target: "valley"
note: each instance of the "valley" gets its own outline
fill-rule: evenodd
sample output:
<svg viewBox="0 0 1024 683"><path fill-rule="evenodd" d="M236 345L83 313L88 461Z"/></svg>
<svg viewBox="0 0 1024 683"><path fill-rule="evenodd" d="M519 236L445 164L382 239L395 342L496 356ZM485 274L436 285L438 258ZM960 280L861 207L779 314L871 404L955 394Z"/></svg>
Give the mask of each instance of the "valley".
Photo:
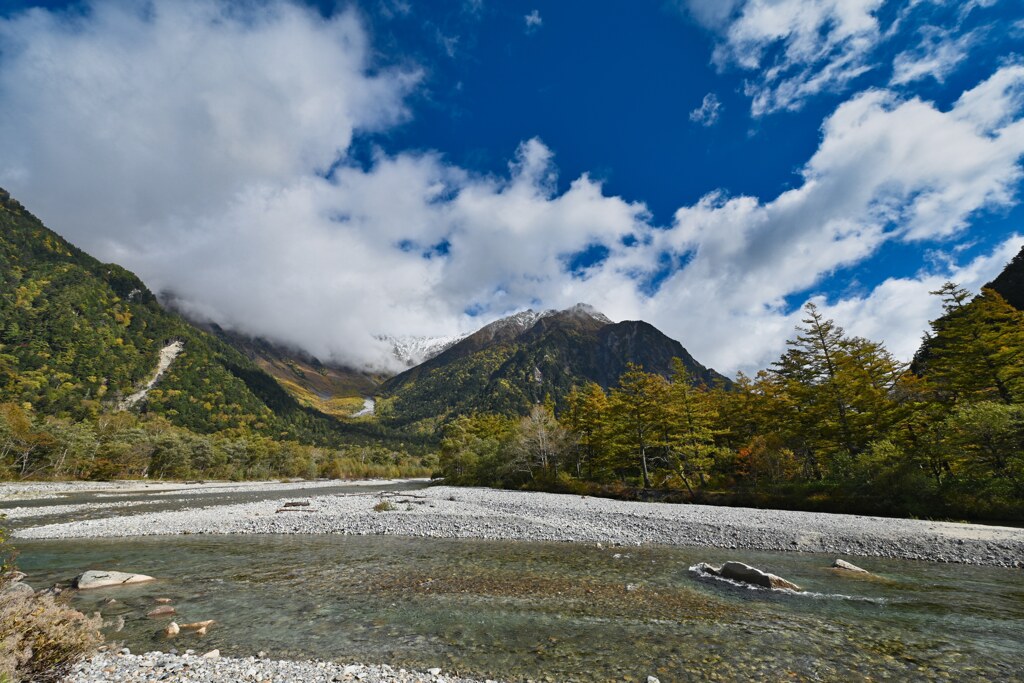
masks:
<svg viewBox="0 0 1024 683"><path fill-rule="evenodd" d="M325 362L299 349L184 317L126 270L99 263L59 238L5 193L0 208L5 289L0 293L0 468L0 508L27 577L10 585L48 586L33 597L60 593L83 613L101 612L103 640L119 643L66 670L71 681L120 683L153 676L185 681L285 680L364 681L679 680L685 678L1013 677L1023 665L1013 643L1020 614L1013 604L1013 578L1024 566L1021 483L1024 314L1012 305L1024 260L1020 256L978 297L949 284L940 292L946 307L911 364L899 362L881 344L848 335L810 305L783 357L755 377L728 378L696 360L681 344L644 321L614 321L587 304L501 316L468 335L388 338L399 373ZM696 568L738 560L780 574L800 588L762 588L719 581ZM87 569L142 572L155 582L76 592L70 579ZM831 565L845 557L871 572L854 578ZM908 518L972 519L989 526ZM935 591L957 596L937 607Z"/></svg>

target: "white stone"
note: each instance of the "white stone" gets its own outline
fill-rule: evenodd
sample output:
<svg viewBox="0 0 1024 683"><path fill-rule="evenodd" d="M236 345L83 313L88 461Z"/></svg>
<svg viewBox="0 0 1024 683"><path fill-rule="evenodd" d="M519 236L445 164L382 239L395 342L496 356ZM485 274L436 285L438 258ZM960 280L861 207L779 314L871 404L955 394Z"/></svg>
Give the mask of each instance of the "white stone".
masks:
<svg viewBox="0 0 1024 683"><path fill-rule="evenodd" d="M73 580L73 586L80 590L132 584L156 580L152 576L114 571L87 570Z"/></svg>

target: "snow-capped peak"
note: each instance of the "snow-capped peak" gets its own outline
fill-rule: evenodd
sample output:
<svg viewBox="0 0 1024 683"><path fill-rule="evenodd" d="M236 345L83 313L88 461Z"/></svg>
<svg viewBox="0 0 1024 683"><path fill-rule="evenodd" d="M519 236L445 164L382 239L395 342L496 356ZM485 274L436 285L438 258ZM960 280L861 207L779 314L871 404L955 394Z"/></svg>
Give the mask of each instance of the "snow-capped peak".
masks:
<svg viewBox="0 0 1024 683"><path fill-rule="evenodd" d="M391 344L395 357L409 367L414 367L440 354L463 339L466 335L459 335L441 336L435 337L408 335L397 336L383 335L378 338Z"/></svg>

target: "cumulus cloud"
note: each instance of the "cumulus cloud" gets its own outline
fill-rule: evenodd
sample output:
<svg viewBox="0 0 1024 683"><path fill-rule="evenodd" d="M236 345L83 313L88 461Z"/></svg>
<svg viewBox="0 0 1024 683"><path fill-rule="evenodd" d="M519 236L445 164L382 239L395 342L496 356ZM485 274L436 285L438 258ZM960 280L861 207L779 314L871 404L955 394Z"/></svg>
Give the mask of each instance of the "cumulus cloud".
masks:
<svg viewBox="0 0 1024 683"><path fill-rule="evenodd" d="M886 91L868 91L841 105L823 125L821 145L802 170L803 184L769 201L747 196L731 197L712 192L695 205L679 209L670 230L656 231L648 244L608 266L624 272L658 262L662 253L688 258L688 264L667 278L656 295L638 304L648 318L668 327L688 341L696 357L728 369L762 367L776 356L799 313L791 314L787 299L813 288L824 276L868 258L889 240L911 241L946 238L962 231L977 212L1012 205L1016 200L1014 190L1021 178L1020 159L1024 151L1021 91L1024 69L1009 65L964 95L947 112L919 99L901 99ZM906 350L906 336L893 330L878 336L896 347ZM906 325L923 330L927 319L920 316ZM839 320L854 330L858 325Z"/></svg>
<svg viewBox="0 0 1024 683"><path fill-rule="evenodd" d="M815 299L824 314L842 322L848 333L871 339L885 339L890 352L903 359L910 359L919 347L923 331L927 329L927 323L942 315L940 300L929 294L940 288L944 282L951 281L976 292L993 279L1024 246L1024 235L1013 235L998 245L989 253L983 254L963 264L952 261L921 272L911 278L888 278L866 295L844 298L831 303L819 297Z"/></svg>
<svg viewBox="0 0 1024 683"><path fill-rule="evenodd" d="M327 21L283 1L245 5L186 0L148 4L95 2L79 17L34 10L0 22L0 135L4 148L0 180L41 210L47 218L85 246L99 249L101 239L132 243L158 237L169 217L186 227L253 183L283 182L315 169L325 170L349 147L354 131L383 129L408 116L402 97L416 83L417 73L398 71L369 74L367 37L353 12L344 12Z"/></svg>
<svg viewBox="0 0 1024 683"><path fill-rule="evenodd" d="M358 164L347 155L354 135L393 127L411 115L404 100L417 83L416 70L375 70L366 33L351 11L327 18L284 2L227 5L211 0L163 1L142 12L129 3L95 3L76 18L36 9L0 23L0 182L61 233L102 258L123 263L194 316L304 349L327 360L383 368L391 361L375 334L451 334L528 306L562 307L586 300L616 319L647 319L682 341L700 360L727 372L763 366L775 357L799 316L791 304L809 296L822 278L871 256L887 241L940 239L961 233L978 212L1013 204L1024 146L1024 68L1008 64L946 108L886 91L867 91L840 106L823 124L819 149L803 167L799 186L770 199L711 192L696 204L678 209L670 226L656 226L643 203L605 194L602 184L584 173L560 192L554 150L536 137L509 151L508 171L495 175L474 174L431 152L383 154ZM1012 244L981 260L899 281L830 304L839 322L859 334L879 318L878 336L903 351L924 327L932 304L911 302L898 320L899 296L932 288L932 279L970 272L994 275ZM603 257L581 269L570 267L575 255L598 246Z"/></svg>
<svg viewBox="0 0 1024 683"><path fill-rule="evenodd" d="M691 111L689 115L690 121L709 128L717 123L722 106L720 101L715 93L709 93L703 98L701 106Z"/></svg>

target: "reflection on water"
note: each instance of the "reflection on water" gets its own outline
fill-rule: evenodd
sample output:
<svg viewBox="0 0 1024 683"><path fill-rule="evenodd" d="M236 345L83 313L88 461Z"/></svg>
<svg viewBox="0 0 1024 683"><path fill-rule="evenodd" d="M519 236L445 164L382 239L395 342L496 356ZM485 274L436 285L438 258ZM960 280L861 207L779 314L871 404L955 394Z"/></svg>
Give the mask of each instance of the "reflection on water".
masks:
<svg viewBox="0 0 1024 683"><path fill-rule="evenodd" d="M1024 677L1021 630L1024 619L1024 586L1020 571L896 561L862 560L880 579L845 577L828 568L832 557L685 548L603 548L567 544L340 536L248 536L21 542L21 565L38 585L68 579L86 567L138 571L160 577L157 583L80 593L74 600L80 609L125 617L124 631L107 634L136 651L177 647L247 656L262 650L274 658L313 658L381 663L422 669L437 666L462 674L511 680L644 681L651 674L663 681L761 679L863 680L950 679L1016 680ZM747 589L696 579L687 568L699 561L717 562L738 558L795 581L815 597ZM144 617L159 596L171 598L180 622L216 619L217 625L204 637L184 634L169 642L159 633L167 620Z"/></svg>

